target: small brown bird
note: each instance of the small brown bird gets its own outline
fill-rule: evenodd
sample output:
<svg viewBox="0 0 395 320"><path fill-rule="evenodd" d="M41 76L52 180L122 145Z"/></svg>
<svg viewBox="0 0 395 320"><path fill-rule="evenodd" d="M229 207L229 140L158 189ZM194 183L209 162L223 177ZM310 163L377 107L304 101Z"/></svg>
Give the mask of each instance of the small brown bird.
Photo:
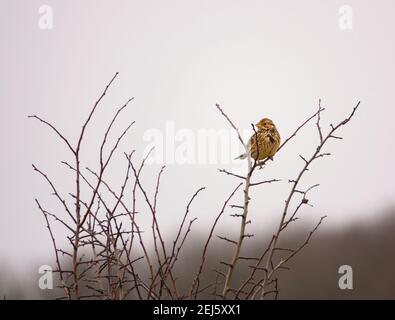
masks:
<svg viewBox="0 0 395 320"><path fill-rule="evenodd" d="M259 129L251 136L247 147L252 158L258 161L266 159L267 157L272 158L277 151L280 145L281 140L280 135L277 129L272 120L264 118L255 126ZM248 157L248 154L244 153L235 159L244 159Z"/></svg>

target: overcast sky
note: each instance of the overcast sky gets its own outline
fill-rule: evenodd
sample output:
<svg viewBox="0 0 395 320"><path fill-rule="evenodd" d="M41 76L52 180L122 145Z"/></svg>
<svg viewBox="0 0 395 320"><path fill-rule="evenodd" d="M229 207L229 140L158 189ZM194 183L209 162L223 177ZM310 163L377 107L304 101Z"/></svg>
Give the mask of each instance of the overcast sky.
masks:
<svg viewBox="0 0 395 320"><path fill-rule="evenodd" d="M71 141L76 141L77 132L95 100L116 71L120 72L87 133L88 142L83 147L86 164L97 166L97 145L114 110L130 97L136 97L121 119L119 129L133 119L136 123L119 151L136 150L136 159L140 158L147 145L143 138L147 132L165 132L166 125L173 125L176 132L183 129L196 134L201 129L230 129L215 107L218 102L241 129L246 129L264 117L272 118L284 139L309 115L316 110L319 97L327 109L323 115L324 128L346 117L360 99L362 104L352 122L340 133L345 140L331 142L325 150L334 154L316 163L303 182L304 187L318 182L322 185L310 197L314 206L303 213L309 222L320 214L327 214L326 228L336 228L373 219L382 209L394 204L395 158L393 133L394 123L395 44L393 35L395 2L391 1L347 1L353 12L352 28L343 30L339 24L339 9L345 1L233 1L225 0L173 1L44 1L1 0L0 5L0 141L1 145L0 214L0 258L10 266L21 267L48 255L52 247L43 220L34 203L35 196L51 206L48 186L31 169L32 162L47 171L66 195L73 178L59 163L71 157L67 150L48 129L27 118L28 114L37 114L55 123ZM216 169L233 167L222 163L196 164L169 164L164 174L159 202L164 228L170 232L180 218L188 199L199 186L207 186L207 190L195 204L192 214L200 219L197 228L205 230L236 183L233 178L221 175ZM284 182L254 191L251 218L268 224L277 222L289 186L286 181L293 178L303 164L297 154L310 155L318 140L313 123L280 153L259 176L263 178L282 178ZM39 29L39 7L49 5L53 11L53 30ZM160 167L158 163L147 167L145 182L151 192L154 175ZM114 181L124 172L125 164L120 155L112 169ZM224 219L224 226L232 226L232 220Z"/></svg>

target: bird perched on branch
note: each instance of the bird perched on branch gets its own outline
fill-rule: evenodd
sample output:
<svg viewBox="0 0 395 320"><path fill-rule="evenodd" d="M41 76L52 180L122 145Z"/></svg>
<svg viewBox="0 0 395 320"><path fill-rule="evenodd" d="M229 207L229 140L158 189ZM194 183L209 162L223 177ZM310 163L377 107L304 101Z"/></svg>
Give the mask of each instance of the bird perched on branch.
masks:
<svg viewBox="0 0 395 320"><path fill-rule="evenodd" d="M273 157L277 151L280 145L281 140L280 135L273 121L267 118L263 118L260 122L256 124L257 129L251 137L248 143L247 148L251 157L258 161ZM244 159L248 157L248 153L244 153L235 159Z"/></svg>

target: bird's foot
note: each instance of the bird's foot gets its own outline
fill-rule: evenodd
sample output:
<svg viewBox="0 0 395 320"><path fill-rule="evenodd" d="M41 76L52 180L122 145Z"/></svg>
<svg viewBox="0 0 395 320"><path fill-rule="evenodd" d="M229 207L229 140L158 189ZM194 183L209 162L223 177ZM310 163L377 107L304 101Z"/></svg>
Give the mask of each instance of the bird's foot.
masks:
<svg viewBox="0 0 395 320"><path fill-rule="evenodd" d="M257 163L258 169L263 169L265 165L265 162L264 161L260 161Z"/></svg>

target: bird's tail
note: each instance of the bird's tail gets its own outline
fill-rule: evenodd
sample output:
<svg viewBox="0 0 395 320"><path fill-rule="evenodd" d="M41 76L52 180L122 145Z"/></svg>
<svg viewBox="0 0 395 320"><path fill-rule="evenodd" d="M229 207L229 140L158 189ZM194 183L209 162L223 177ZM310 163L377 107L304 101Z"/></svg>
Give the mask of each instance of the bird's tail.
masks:
<svg viewBox="0 0 395 320"><path fill-rule="evenodd" d="M247 154L245 153L235 158L234 160L240 160L238 159L242 160L247 158Z"/></svg>

